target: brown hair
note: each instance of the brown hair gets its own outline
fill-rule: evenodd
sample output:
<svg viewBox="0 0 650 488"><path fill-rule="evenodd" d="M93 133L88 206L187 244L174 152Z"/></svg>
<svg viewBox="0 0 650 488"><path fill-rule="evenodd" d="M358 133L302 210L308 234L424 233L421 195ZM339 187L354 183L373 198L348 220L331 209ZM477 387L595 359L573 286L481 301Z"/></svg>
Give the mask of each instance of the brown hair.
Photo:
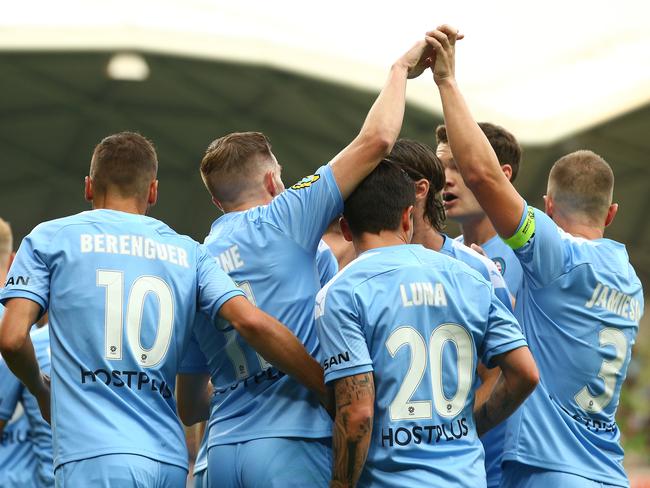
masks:
<svg viewBox="0 0 650 488"><path fill-rule="evenodd" d="M482 122L478 124L495 152L499 162L502 166L506 164L510 165L512 169L512 173L510 181L514 182L518 173L522 155L522 150L514 135L502 127L488 122ZM448 144L447 132L445 125L441 125L436 128L436 138L437 144Z"/></svg>
<svg viewBox="0 0 650 488"><path fill-rule="evenodd" d="M399 165L414 182L424 178L429 182L430 186L426 199L424 211L424 215L435 230L440 231L444 230L446 217L444 207L441 196L441 192L445 185L445 174L443 165L432 148L415 140L405 139L398 139L387 159Z"/></svg>
<svg viewBox="0 0 650 488"><path fill-rule="evenodd" d="M96 192L104 193L110 190L116 191L123 197L139 197L146 198L150 184L156 177L158 165L157 157L153 144L147 139L139 134L131 132L122 132L104 138L94 149L90 167L90 177Z"/></svg>
<svg viewBox="0 0 650 488"><path fill-rule="evenodd" d="M213 197L221 201L234 201L258 168L260 160L257 156L268 158L272 156L270 143L267 137L259 132L238 132L226 135L213 141L208 147L200 165L201 176L206 187Z"/></svg>
<svg viewBox="0 0 650 488"><path fill-rule="evenodd" d="M614 181L613 171L607 162L600 156L589 150L579 150L561 157L553 166L549 174L549 181L548 192L557 206L559 211L566 213L579 212L589 219L592 224L601 224L606 215L612 200Z"/></svg>

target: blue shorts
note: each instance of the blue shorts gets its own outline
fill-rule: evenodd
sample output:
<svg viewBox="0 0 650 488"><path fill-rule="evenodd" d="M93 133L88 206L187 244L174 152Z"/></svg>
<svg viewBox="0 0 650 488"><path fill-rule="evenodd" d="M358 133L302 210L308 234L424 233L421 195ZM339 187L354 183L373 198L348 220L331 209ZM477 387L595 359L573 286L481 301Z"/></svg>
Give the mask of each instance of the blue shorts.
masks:
<svg viewBox="0 0 650 488"><path fill-rule="evenodd" d="M619 486L611 485L597 481L592 480L575 474L558 471L553 471L513 461L506 461L502 466L501 488L620 488Z"/></svg>
<svg viewBox="0 0 650 488"><path fill-rule="evenodd" d="M142 456L130 454L110 454L67 463L58 467L55 472L55 486L63 488L91 487L97 488L186 488L187 470L179 466L165 463Z"/></svg>
<svg viewBox="0 0 650 488"><path fill-rule="evenodd" d="M208 479L208 470L207 468L194 473L194 485L193 483L194 488L209 488Z"/></svg>
<svg viewBox="0 0 650 488"><path fill-rule="evenodd" d="M330 483L332 462L330 439L274 438L263 438L240 443L212 446L208 452L208 467L210 486L214 488L328 488Z"/></svg>

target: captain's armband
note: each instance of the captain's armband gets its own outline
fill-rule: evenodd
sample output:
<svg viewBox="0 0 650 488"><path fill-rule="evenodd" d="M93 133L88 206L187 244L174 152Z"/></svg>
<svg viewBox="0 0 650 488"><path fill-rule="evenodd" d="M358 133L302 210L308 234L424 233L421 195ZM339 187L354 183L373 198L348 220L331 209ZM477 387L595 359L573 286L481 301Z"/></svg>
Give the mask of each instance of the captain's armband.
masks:
<svg viewBox="0 0 650 488"><path fill-rule="evenodd" d="M519 249L528 242L535 232L535 223L534 208L528 205L525 217L524 217L523 221L514 235L508 238L501 238L508 246L514 250Z"/></svg>

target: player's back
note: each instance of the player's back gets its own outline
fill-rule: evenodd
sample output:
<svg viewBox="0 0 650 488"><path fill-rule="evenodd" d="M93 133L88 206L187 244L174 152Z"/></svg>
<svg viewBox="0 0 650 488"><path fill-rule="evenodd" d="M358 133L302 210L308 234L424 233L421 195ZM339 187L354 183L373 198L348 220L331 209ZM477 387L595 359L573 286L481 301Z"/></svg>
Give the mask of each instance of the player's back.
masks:
<svg viewBox="0 0 650 488"><path fill-rule="evenodd" d="M219 429L211 429L211 442L228 443L263 437L328 437L331 432L330 421L313 394L294 380L275 369L245 343L229 324L224 324L223 334L208 336L200 326L197 331L203 351L222 351L208 358L215 391L211 424L219 422ZM257 207L246 212L230 213L218 219L205 243L208 250L253 303L288 326L312 356L318 355L318 343L313 323L313 305L320 286L318 273L315 264L315 251L305 249L293 240L280 228L268 222L265 215L268 207ZM249 415L253 410L258 414Z"/></svg>
<svg viewBox="0 0 650 488"><path fill-rule="evenodd" d="M524 269L524 282L517 306L526 335L540 372L540 383L537 389L509 421L505 458L553 470L564 471L614 485L627 485L627 479L622 465L623 451L619 443L620 434L614 418L643 309L642 288L623 245L607 239L590 240L574 237L562 231L543 213L535 209L536 232L528 243L516 251Z"/></svg>
<svg viewBox="0 0 650 488"><path fill-rule="evenodd" d="M474 390L477 385L476 368L479 358L487 363L496 355L525 343L515 327L504 327L502 334L489 326L489 317L494 315L494 306L512 324L514 319L494 295L491 284L461 262L415 245L377 248L367 251L340 272L318 296L316 316L322 316L326 310L343 309L361 323L374 373L376 394L373 430L367 461L358 486L462 486L473 487L486 486L482 446L476 433L473 417ZM349 350L323 360L328 382L328 369L338 371L332 378L355 374L345 366L355 352ZM321 322L321 338L327 335L322 329L328 325Z"/></svg>
<svg viewBox="0 0 650 488"><path fill-rule="evenodd" d="M22 243L15 263L27 263L25 268L11 269L9 292L2 295L5 300L26 289L43 308L49 308L52 362L52 409L55 467L66 462L112 453L135 454L187 468L187 455L182 428L177 419L173 394L176 370L188 342L197 306L197 279L200 259L210 260L196 242L177 234L164 224L150 217L109 210L94 210L39 225ZM41 268L49 270L49 283L45 281ZM32 275L21 275L21 269L29 269Z"/></svg>

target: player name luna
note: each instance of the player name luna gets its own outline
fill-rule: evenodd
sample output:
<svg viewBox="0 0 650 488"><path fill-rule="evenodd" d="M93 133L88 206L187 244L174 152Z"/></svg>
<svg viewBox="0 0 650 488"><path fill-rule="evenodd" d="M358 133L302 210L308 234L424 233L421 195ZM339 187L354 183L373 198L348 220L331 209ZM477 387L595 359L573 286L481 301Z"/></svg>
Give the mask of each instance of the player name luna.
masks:
<svg viewBox="0 0 650 488"><path fill-rule="evenodd" d="M444 288L441 283L419 282L407 284L400 284L400 291L403 307L422 306L430 306L443 307L448 305Z"/></svg>
<svg viewBox="0 0 650 488"><path fill-rule="evenodd" d="M598 282L590 299L585 303L585 307L590 308L597 307L605 309L624 318L637 322L641 319L641 307L639 301L620 291Z"/></svg>
<svg viewBox="0 0 650 488"><path fill-rule="evenodd" d="M159 243L151 239L135 235L88 234L80 234L80 249L82 253L103 253L128 255L150 259L156 259L169 262L189 269L188 256L186 250L180 247L164 243Z"/></svg>

